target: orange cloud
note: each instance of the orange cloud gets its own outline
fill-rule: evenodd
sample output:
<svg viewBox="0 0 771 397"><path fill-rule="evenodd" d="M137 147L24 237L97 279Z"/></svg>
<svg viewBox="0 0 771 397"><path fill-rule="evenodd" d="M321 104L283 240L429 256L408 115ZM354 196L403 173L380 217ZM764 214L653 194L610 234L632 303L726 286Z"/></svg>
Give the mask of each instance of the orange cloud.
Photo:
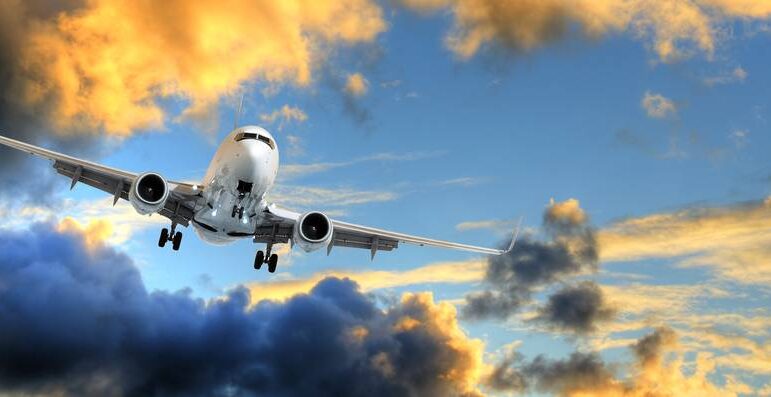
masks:
<svg viewBox="0 0 771 397"><path fill-rule="evenodd" d="M539 356L530 362L517 358L516 352L504 352L504 359L497 365L485 383L491 388L498 391L539 392L561 396L578 397L653 397L679 396L708 397L736 396L754 392L753 388L736 380L730 375L725 375L724 385L716 384L709 376L715 371L714 358L711 353L698 353L693 360L686 360L676 332L668 327L658 327L653 332L626 344L631 350L634 360L624 365L608 364L596 353L575 352L565 359L554 360ZM618 377L617 370L624 368L623 375Z"/></svg>
<svg viewBox="0 0 771 397"><path fill-rule="evenodd" d="M222 96L232 93L245 81L259 80L271 84L289 83L304 87L312 82L314 66L330 45L370 42L386 28L381 8L371 0L323 1L298 0L254 3L247 0L139 2L123 0L89 0L82 8L60 13L55 18L30 20L24 32L18 79L24 101L29 105L44 107L56 126L69 131L76 127L104 129L108 133L125 136L139 129L162 127L166 115L157 100L168 97L182 98L190 102L189 114L199 114ZM23 8L23 3L11 3L8 7Z"/></svg>
<svg viewBox="0 0 771 397"><path fill-rule="evenodd" d="M368 81L359 73L354 73L347 76L345 87L345 91L349 94L353 96L363 96L368 90Z"/></svg>
<svg viewBox="0 0 771 397"><path fill-rule="evenodd" d="M303 110L298 107L284 105L279 109L273 111L273 112L259 115L261 120L266 123L273 123L279 120L279 129L286 123L294 121L301 123L307 120L308 116Z"/></svg>
<svg viewBox="0 0 771 397"><path fill-rule="evenodd" d="M470 261L433 263L422 267L404 271L390 271L376 270L356 272L350 271L326 271L317 273L307 278L290 280L273 280L261 283L252 283L248 285L254 303L264 299L283 300L300 293L307 293L320 281L328 277L349 278L356 281L363 291L367 291L411 285L434 283L460 283L477 282L484 277L486 265L482 259Z"/></svg>
<svg viewBox="0 0 771 397"><path fill-rule="evenodd" d="M641 101L641 105L649 117L656 118L660 119L677 114L677 108L672 100L663 96L664 95L646 92Z"/></svg>
<svg viewBox="0 0 771 397"><path fill-rule="evenodd" d="M84 225L73 218L69 217L65 217L57 226L57 231L61 233L76 233L83 236L86 246L90 251L103 245L113 235L114 229L113 224L106 220L94 220Z"/></svg>
<svg viewBox="0 0 771 397"><path fill-rule="evenodd" d="M719 35L719 25L729 18L755 19L766 18L771 14L771 2L748 0L663 0L659 1L643 0L522 0L516 1L494 0L400 0L404 6L422 13L449 8L454 18L453 28L446 37L447 47L464 60L472 57L485 45L492 43L500 44L517 51L528 51L566 36L573 25L577 25L587 37L596 37L615 32L626 32L644 40L662 61L672 61L687 55L694 50L703 51L708 57L713 54Z"/></svg>
<svg viewBox="0 0 771 397"><path fill-rule="evenodd" d="M392 320L395 332L418 334L423 334L432 339L440 341L448 351L442 363L434 363L442 370L439 376L446 391L437 391L436 395L457 395L460 390L464 396L481 396L480 392L476 388L487 368L483 362L484 344L481 340L469 338L459 325L457 319L457 313L454 306L445 302L436 303L430 291L421 293L407 293L402 296L401 305L397 306L388 313L388 317ZM388 365L390 357L385 357L381 360Z"/></svg>
<svg viewBox="0 0 771 397"><path fill-rule="evenodd" d="M697 208L668 213L656 214L620 221L601 230L598 234L601 260L608 262L640 260L650 258L677 258L680 266L703 266L712 268L722 277L744 283L767 284L771 281L771 263L768 259L771 252L771 199L763 201L716 208Z"/></svg>
<svg viewBox="0 0 771 397"><path fill-rule="evenodd" d="M544 217L550 222L561 224L574 225L584 224L588 220L585 211L580 206L580 202L573 198L560 202L556 202L551 198L550 203L545 212Z"/></svg>

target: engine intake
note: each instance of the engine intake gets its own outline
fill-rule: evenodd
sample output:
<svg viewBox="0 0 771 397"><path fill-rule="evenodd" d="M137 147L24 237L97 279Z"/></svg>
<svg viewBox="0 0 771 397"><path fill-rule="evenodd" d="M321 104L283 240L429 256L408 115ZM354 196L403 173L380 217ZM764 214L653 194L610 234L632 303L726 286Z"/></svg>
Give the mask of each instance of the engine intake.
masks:
<svg viewBox="0 0 771 397"><path fill-rule="evenodd" d="M325 247L330 243L333 235L333 225L327 216L319 212L307 212L300 217L294 229L293 238L294 243L300 246L304 251L309 252Z"/></svg>
<svg viewBox="0 0 771 397"><path fill-rule="evenodd" d="M168 198L169 194L168 183L160 174L150 172L139 175L135 180L129 191L129 200L137 212L143 215L156 213L163 209Z"/></svg>

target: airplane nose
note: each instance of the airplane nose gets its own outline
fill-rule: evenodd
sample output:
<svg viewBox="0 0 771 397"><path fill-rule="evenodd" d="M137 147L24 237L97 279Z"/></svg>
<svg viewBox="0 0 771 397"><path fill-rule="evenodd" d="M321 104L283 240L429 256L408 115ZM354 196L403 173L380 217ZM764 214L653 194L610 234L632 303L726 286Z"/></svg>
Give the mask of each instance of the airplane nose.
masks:
<svg viewBox="0 0 771 397"><path fill-rule="evenodd" d="M249 185L260 191L254 193L262 194L262 190L266 189L268 185L272 183L273 174L271 168L271 163L270 148L264 143L252 140L239 142L236 152L236 165L234 174L243 185L244 190Z"/></svg>

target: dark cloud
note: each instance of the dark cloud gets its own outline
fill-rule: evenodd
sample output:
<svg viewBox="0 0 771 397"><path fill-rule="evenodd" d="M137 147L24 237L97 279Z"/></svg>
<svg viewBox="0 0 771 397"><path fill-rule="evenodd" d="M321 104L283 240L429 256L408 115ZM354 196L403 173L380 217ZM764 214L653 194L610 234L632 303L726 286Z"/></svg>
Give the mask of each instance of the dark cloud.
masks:
<svg viewBox="0 0 771 397"><path fill-rule="evenodd" d="M28 75L21 69L22 52L29 32L33 25L41 20L53 18L60 12L77 8L81 2L77 1L52 2L48 1L31 1L27 2L7 1L0 4L0 135L39 145L47 145L72 154L94 153L98 148L93 136L64 137L53 134L54 128L47 121L48 108L49 104L44 101L33 106L23 99L28 81L34 81L37 77ZM32 159L29 155L0 145L0 197L16 200L41 202L50 198L53 193L54 173L49 164L38 159Z"/></svg>
<svg viewBox="0 0 771 397"><path fill-rule="evenodd" d="M608 305L602 291L596 283L589 281L585 281L578 284L566 286L549 297L547 302L538 309L538 316L534 319L550 327L558 330L583 334L595 331L598 323L609 321L615 317L616 310Z"/></svg>
<svg viewBox="0 0 771 397"><path fill-rule="evenodd" d="M331 91L331 95L339 96L341 102L343 114L348 117L359 126L367 127L371 130L373 117L371 110L363 103L362 99L346 92L346 75L338 72L332 69L331 65L326 65L321 70L322 80Z"/></svg>
<svg viewBox="0 0 771 397"><path fill-rule="evenodd" d="M515 352L508 353L493 369L490 376L485 380L485 386L497 391L506 391L520 393L531 393L535 392L563 396L583 395L602 396L636 396L687 395L711 396L736 395L728 386L725 390L714 384L707 377L707 373L693 370L683 372L682 364L666 364L663 358L667 352L672 352L676 342L676 333L668 327L661 327L642 337L630 347L635 359L630 363L615 364L604 361L598 353L575 352L565 359L551 359L541 355L529 361L524 360ZM621 378L616 372L622 372L627 375ZM625 371L616 371L620 366Z"/></svg>
<svg viewBox="0 0 771 397"><path fill-rule="evenodd" d="M383 311L351 281L331 278L318 283L310 293L296 296L284 302L261 301L251 308L248 289L238 287L227 294L226 299L207 301L193 297L190 290L148 292L132 259L107 247L85 248L80 235L56 233L51 226L38 224L23 232L0 231L0 392L28 394L149 396L156 395L376 396L450 396L473 395L481 358L481 342L468 340L447 311L452 307L434 304L429 294L412 294Z"/></svg>
<svg viewBox="0 0 771 397"><path fill-rule="evenodd" d="M592 390L599 385L606 385L614 382L614 376L613 369L606 364L598 354L592 353L575 352L565 359L550 359L540 355L529 361L525 361L517 352L511 352L495 365L492 372L485 381L485 386L493 390L524 393L534 391L559 395L568 395L572 392L586 390Z"/></svg>
<svg viewBox="0 0 771 397"><path fill-rule="evenodd" d="M676 334L671 328L663 327L658 328L652 333L638 340L636 344L631 347L638 360L643 366L657 363L660 359L663 353L663 350L670 347L676 343Z"/></svg>
<svg viewBox="0 0 771 397"><path fill-rule="evenodd" d="M521 392L525 391L528 385L525 376L515 364L520 363L522 359L520 355L515 352L511 352L498 363L494 367L485 380L485 386L495 391L499 391Z"/></svg>
<svg viewBox="0 0 771 397"><path fill-rule="evenodd" d="M567 396L569 391L590 390L599 385L612 383L614 379L613 372L596 353L590 353L573 352L566 360L551 360L541 356L536 357L533 361L522 368L522 374L532 383L531 387L541 392Z"/></svg>
<svg viewBox="0 0 771 397"><path fill-rule="evenodd" d="M586 217L577 205L576 200L553 204L547 210L544 216L544 228L549 236L548 241L539 241L529 237L521 238L510 253L489 258L485 279L486 291L471 294L466 297L467 302L462 313L469 319L495 318L504 319L515 313L523 304L528 303L535 288L557 282L568 276L596 270L598 265L597 245L593 228L589 226Z"/></svg>

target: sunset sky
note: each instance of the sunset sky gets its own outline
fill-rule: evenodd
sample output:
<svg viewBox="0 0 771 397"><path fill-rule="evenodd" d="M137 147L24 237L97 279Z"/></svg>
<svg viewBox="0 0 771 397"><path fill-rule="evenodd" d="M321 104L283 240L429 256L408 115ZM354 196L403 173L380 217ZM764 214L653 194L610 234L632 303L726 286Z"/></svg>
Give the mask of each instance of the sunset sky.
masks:
<svg viewBox="0 0 771 397"><path fill-rule="evenodd" d="M139 216L126 201L113 207L109 196L56 175L48 162L0 147L0 395L236 395L593 396L771 396L771 60L771 0L410 0L151 2L100 0L63 2L0 0L0 134L134 172L154 171L171 180L200 181L219 142L232 130L240 97L244 101L239 123L265 126L277 140L282 163L270 200L297 211L318 210L338 219L417 235L484 246L504 245L521 216L524 230L513 252L499 258L407 245L369 259L369 251L344 248L307 253L277 245L281 259L276 274L251 268L257 246L247 239L225 247L204 244L189 227L179 253L155 245L166 218Z"/></svg>

